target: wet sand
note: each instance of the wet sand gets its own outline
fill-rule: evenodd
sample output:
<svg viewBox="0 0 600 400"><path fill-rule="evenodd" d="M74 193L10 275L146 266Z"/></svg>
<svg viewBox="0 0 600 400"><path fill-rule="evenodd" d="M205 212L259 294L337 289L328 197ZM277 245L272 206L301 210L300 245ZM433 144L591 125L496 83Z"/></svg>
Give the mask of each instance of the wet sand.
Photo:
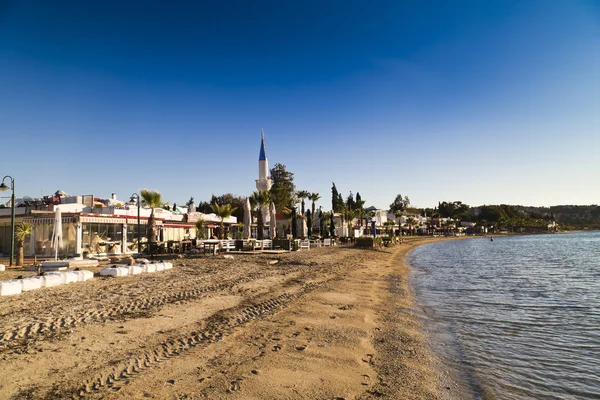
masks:
<svg viewBox="0 0 600 400"><path fill-rule="evenodd" d="M62 399L66 398L143 399L361 399L379 398L400 399L452 399L453 387L439 370L422 334L421 323L408 282L409 269L403 258L416 245L438 239L408 239L405 244L382 250L359 250L352 248L322 248L278 255L234 255L234 260L208 256L174 260L175 269L156 273L118 278L102 278L0 298L0 399ZM33 273L0 272L0 280Z"/></svg>

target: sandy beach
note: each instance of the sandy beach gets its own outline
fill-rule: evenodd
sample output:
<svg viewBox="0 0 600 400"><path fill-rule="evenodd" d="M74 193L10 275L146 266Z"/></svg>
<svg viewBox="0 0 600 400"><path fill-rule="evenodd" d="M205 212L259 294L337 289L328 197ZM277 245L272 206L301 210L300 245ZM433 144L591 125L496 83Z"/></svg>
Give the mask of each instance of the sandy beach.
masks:
<svg viewBox="0 0 600 400"><path fill-rule="evenodd" d="M376 398L403 399L447 399L453 397L453 387L442 376L421 332L421 323L408 282L409 269L403 258L415 245L440 239L408 239L405 244L382 250L360 250L348 247L326 248L276 255L234 255L234 260L208 256L173 260L175 268L158 273L118 278L96 278L90 281L34 291L0 299L0 358L3 372L0 378L0 399L62 399L66 398L145 399L364 399ZM0 280L33 273L8 271L0 273Z"/></svg>

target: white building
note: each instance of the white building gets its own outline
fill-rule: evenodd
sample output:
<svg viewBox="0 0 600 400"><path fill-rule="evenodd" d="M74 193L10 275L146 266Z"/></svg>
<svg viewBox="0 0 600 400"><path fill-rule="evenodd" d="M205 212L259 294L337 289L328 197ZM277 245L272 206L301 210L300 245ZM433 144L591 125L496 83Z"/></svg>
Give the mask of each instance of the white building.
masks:
<svg viewBox="0 0 600 400"><path fill-rule="evenodd" d="M15 223L29 222L34 225L33 232L24 244L24 256L50 256L55 253L51 246L51 240L54 228L55 212L59 208L62 215L63 235L63 247L58 253L62 255L72 255L85 253L94 254L117 254L137 252L138 225L138 208L135 202L118 201L114 193L109 199L96 199L91 196L54 196L43 199L17 198L15 212ZM212 230L220 224L220 218L214 214L188 213L186 207L178 207L178 211L155 208L155 216L157 231L157 241L164 243L196 238L195 220L204 219L208 236L212 235ZM0 253L8 254L10 241L10 207L0 208ZM151 212L150 208L140 207L139 213L140 237L143 243L147 237L147 225ZM225 225L237 224L237 218L232 216L224 220Z"/></svg>

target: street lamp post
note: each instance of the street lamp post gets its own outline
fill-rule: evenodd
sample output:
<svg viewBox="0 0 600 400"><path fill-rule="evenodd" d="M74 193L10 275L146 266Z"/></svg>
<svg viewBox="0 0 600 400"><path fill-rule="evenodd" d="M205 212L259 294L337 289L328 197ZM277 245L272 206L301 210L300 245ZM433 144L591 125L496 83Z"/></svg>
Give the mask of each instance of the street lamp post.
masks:
<svg viewBox="0 0 600 400"><path fill-rule="evenodd" d="M1 185L0 186L0 191L5 191L10 188L4 183L7 177L11 180L11 185L10 189L12 190L11 203L11 236L10 259L10 266L13 266L14 254L14 247L15 225L15 197L14 184L14 180L15 179L8 175L3 178Z"/></svg>
<svg viewBox="0 0 600 400"><path fill-rule="evenodd" d="M138 249L138 255L141 255L141 239L140 218L140 208L141 204L140 201L140 197L138 193L133 193L131 196L130 201L133 201L134 197L136 199L137 207L137 237L138 241L137 245Z"/></svg>

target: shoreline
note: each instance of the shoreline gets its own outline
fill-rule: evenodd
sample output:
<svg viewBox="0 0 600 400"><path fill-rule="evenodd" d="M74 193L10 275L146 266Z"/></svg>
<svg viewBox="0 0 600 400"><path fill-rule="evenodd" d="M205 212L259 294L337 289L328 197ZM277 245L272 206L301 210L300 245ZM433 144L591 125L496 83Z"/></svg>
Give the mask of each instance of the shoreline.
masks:
<svg viewBox="0 0 600 400"><path fill-rule="evenodd" d="M417 237L406 240L403 245L393 251L391 263L394 269L387 274L388 289L383 303L382 316L383 326L375 335L374 339L376 351L380 358L375 366L378 372L380 383L375 387L373 399L379 396L383 398L465 400L464 384L460 382L460 378L447 369L441 362L439 355L435 351L435 347L431 341L436 339L426 332L426 317L419 305L411 283L411 267L407 259L408 254L416 248L426 244L449 240L459 240L468 239L473 237L449 237L421 238Z"/></svg>
<svg viewBox="0 0 600 400"><path fill-rule="evenodd" d="M416 246L406 253L404 257L404 262L409 270L409 283L414 309L417 313L421 321L421 331L426 339L425 345L430 353L432 357L433 366L437 375L437 386L439 399L446 400L465 400L477 398L471 383L469 383L469 377L465 375L463 371L451 366L444 360L450 356L460 359L459 349L453 348L454 341L448 329L444 326L442 321L436 321L425 305L420 302L415 290L413 282L415 270L408 261L408 255L423 243ZM468 236L454 239L469 239L480 238L487 239L487 236Z"/></svg>

